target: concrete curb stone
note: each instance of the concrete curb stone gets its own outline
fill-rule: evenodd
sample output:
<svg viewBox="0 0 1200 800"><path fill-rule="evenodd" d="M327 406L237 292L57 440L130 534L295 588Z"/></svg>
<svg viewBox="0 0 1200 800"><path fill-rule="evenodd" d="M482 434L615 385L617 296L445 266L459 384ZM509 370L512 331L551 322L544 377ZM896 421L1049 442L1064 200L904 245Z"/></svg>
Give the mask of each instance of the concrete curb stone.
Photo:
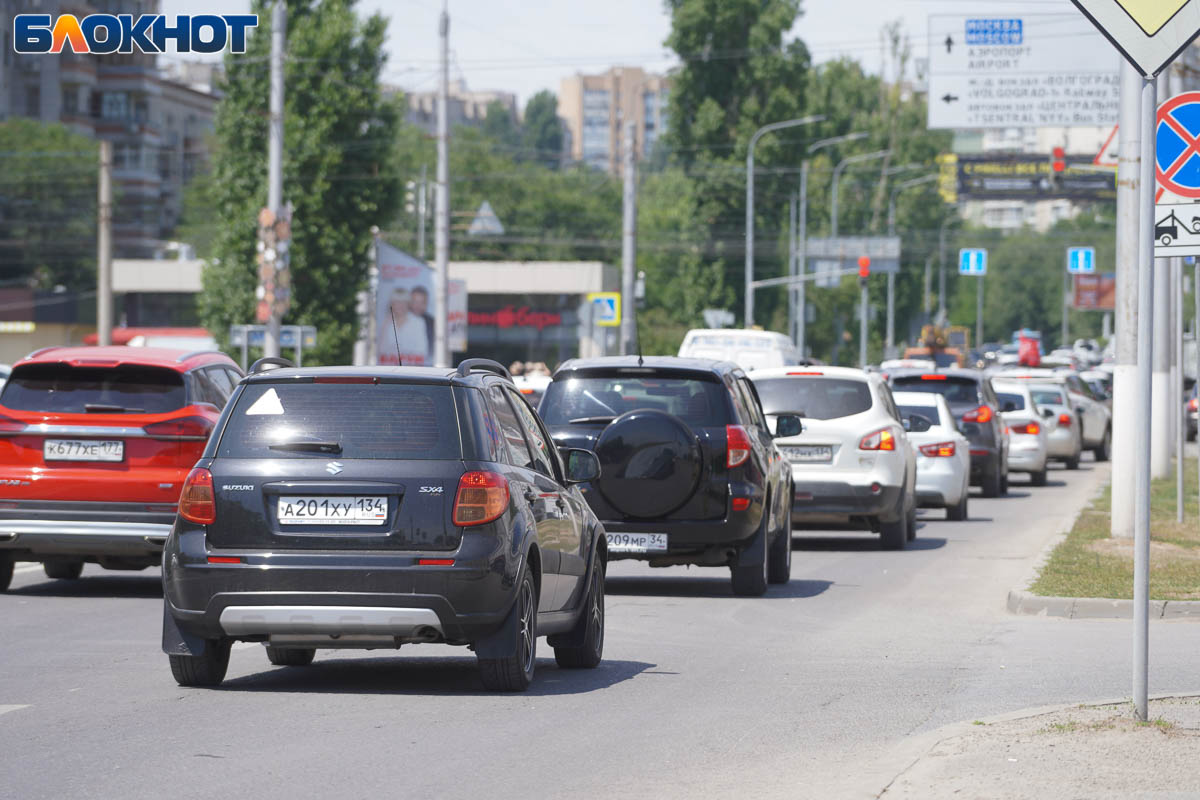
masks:
<svg viewBox="0 0 1200 800"><path fill-rule="evenodd" d="M1007 609L1011 614L1080 619L1131 619L1133 615L1133 601L1103 598L1078 598L1035 595L1021 589L1011 589L1008 595ZM1150 619L1187 619L1200 621L1200 601L1150 601Z"/></svg>

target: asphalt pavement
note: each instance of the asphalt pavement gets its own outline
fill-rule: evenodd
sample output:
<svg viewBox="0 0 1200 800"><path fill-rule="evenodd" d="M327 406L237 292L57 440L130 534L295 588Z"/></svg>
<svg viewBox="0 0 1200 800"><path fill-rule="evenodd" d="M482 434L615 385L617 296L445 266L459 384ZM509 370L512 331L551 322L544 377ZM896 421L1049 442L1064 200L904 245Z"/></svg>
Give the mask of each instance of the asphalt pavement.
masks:
<svg viewBox="0 0 1200 800"><path fill-rule="evenodd" d="M968 522L946 522L942 511L922 513L918 539L904 552L883 552L870 534L841 531L801 532L795 538L792 582L757 599L733 598L726 570L677 567L655 571L637 562L615 562L609 570L606 660L597 671L560 671L543 639L534 687L520 696L484 693L472 654L464 649L419 644L397 652L321 651L311 668L272 668L260 645L236 644L226 684L216 691L177 687L159 647L161 600L157 570L122 574L89 567L78 582L49 581L38 566L20 564L10 592L0 596L0 746L7 769L0 788L2 798L121 797L357 797L452 798L757 796L784 797L873 797L912 761L923 736L950 723L1058 703L1129 696L1131 629L1129 621L1017 617L1005 612L1006 593L1026 581L1045 547L1107 479L1108 466L1087 461L1076 473L1053 467L1048 487L1032 488L1015 478L1009 497L989 500L973 495ZM1200 650L1200 624L1162 621L1152 626L1151 692L1186 692L1200 689L1194 658Z"/></svg>

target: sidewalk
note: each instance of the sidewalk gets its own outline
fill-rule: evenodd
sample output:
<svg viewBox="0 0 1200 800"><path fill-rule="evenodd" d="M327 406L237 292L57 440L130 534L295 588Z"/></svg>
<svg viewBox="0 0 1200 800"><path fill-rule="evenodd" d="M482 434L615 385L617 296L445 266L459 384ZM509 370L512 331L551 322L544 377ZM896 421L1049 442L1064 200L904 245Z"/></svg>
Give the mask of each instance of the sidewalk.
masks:
<svg viewBox="0 0 1200 800"><path fill-rule="evenodd" d="M1002 798L1006 800L1060 798L1192 798L1200 794L1200 696L1152 699L1149 710L1150 723L1136 723L1129 703L1064 707L1021 712L987 720L951 725L928 736L931 745L906 769L879 796L888 800L903 798Z"/></svg>

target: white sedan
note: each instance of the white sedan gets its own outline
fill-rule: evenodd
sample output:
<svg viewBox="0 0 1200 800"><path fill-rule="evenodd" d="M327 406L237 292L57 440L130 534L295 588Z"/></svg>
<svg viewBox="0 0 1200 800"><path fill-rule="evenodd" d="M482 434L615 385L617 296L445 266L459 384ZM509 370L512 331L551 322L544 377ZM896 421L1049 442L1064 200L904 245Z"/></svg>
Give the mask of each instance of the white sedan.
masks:
<svg viewBox="0 0 1200 800"><path fill-rule="evenodd" d="M799 436L775 439L780 450L791 463L794 487L792 518L796 525L863 522L879 533L885 549L901 549L916 536L916 458L888 388L882 376L854 368L806 366L756 370L750 375L768 418L787 413L803 416L803 431Z"/></svg>
<svg viewBox="0 0 1200 800"><path fill-rule="evenodd" d="M968 507L970 466L969 441L958 429L956 420L944 397L940 394L921 392L895 392L893 396L902 417L905 421L909 439L916 450L917 476L916 494L918 503L923 507L945 508L947 520L960 521L968 518Z"/></svg>
<svg viewBox="0 0 1200 800"><path fill-rule="evenodd" d="M1031 392L1031 384L1025 381L1004 382L993 378L993 388L1000 403L1001 415L1009 429L1010 439L1008 466L1010 472L1024 472L1029 474L1033 486L1045 486L1047 479L1047 467L1049 456L1047 437L1049 417L1042 413Z"/></svg>

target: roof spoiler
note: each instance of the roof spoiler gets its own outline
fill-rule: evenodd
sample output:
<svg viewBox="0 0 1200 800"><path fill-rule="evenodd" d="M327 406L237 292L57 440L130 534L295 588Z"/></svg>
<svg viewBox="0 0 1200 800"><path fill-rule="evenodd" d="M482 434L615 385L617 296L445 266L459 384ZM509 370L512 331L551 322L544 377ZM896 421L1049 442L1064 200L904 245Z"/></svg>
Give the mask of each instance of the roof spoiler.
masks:
<svg viewBox="0 0 1200 800"><path fill-rule="evenodd" d="M295 364L287 359L276 357L264 357L254 361L249 370L251 375L266 371L266 367L270 366L274 366L282 368L295 368Z"/></svg>
<svg viewBox="0 0 1200 800"><path fill-rule="evenodd" d="M463 360L457 367L456 374L460 377L468 377L472 371L477 370L491 372L506 378L512 381L512 377L508 369L498 362L491 359L481 358L471 358Z"/></svg>

